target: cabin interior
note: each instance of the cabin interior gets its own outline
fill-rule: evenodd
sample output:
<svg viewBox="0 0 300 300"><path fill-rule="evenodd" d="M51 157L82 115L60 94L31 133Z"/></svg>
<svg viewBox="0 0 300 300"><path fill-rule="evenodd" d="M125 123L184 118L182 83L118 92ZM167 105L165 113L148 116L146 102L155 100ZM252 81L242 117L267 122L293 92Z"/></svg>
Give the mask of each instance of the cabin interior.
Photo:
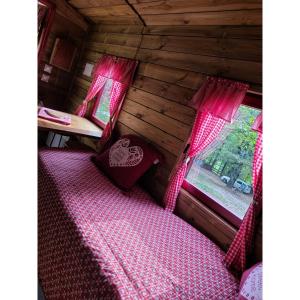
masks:
<svg viewBox="0 0 300 300"><path fill-rule="evenodd" d="M38 271L39 299L262 299L262 207L262 1L216 0L38 0L38 244Z"/></svg>

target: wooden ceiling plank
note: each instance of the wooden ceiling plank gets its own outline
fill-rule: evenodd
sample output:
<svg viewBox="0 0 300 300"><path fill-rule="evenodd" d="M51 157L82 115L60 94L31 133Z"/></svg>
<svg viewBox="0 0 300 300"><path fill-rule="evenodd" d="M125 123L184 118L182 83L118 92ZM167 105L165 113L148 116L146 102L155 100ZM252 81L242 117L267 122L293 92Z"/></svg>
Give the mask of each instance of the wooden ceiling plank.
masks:
<svg viewBox="0 0 300 300"><path fill-rule="evenodd" d="M217 0L213 1L209 0L188 0L190 1L182 0L161 0L163 1L150 2L135 4L133 5L141 15L160 14L167 14L195 12L201 12L224 11L242 10L255 9L262 9L262 0Z"/></svg>
<svg viewBox="0 0 300 300"><path fill-rule="evenodd" d="M193 13L175 14L153 15L142 15L147 25L211 25L262 25L262 15L261 10L242 10L238 11L231 11L213 12Z"/></svg>
<svg viewBox="0 0 300 300"><path fill-rule="evenodd" d="M141 35L129 34L114 34L116 33L102 34L96 33L89 36L88 42L104 43L109 44L126 46L133 47L137 47L140 45L141 39Z"/></svg>
<svg viewBox="0 0 300 300"><path fill-rule="evenodd" d="M107 7L99 7L85 8L79 9L79 12L84 15L90 17L98 17L105 16L103 17L112 16L134 16L135 14L131 8L126 4L127 5L119 5Z"/></svg>
<svg viewBox="0 0 300 300"><path fill-rule="evenodd" d="M135 15L131 15L133 16L127 16L109 17L90 17L90 18L93 22L97 24L112 25L142 25L140 19Z"/></svg>
<svg viewBox="0 0 300 300"><path fill-rule="evenodd" d="M126 3L125 0L70 0L69 3L73 6L77 8L83 8L98 7L102 7L116 5L121 5Z"/></svg>
<svg viewBox="0 0 300 300"><path fill-rule="evenodd" d="M143 26L141 25L104 25L100 24L100 25L97 24L92 27L92 31L96 32L105 33L113 33L132 34L141 34L143 31Z"/></svg>

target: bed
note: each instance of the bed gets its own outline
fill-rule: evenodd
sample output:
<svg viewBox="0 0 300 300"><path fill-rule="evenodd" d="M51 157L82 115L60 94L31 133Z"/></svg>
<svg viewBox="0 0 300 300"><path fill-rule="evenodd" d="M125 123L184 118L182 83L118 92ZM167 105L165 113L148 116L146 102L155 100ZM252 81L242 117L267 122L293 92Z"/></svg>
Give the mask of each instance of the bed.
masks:
<svg viewBox="0 0 300 300"><path fill-rule="evenodd" d="M202 299L236 299L238 292L238 281L223 265L224 252L197 230L175 215L167 212L161 207L143 190L136 185L130 194L126 194L118 189L90 160L92 152L80 150L48 149L39 150L38 205L38 274L46 299Z"/></svg>

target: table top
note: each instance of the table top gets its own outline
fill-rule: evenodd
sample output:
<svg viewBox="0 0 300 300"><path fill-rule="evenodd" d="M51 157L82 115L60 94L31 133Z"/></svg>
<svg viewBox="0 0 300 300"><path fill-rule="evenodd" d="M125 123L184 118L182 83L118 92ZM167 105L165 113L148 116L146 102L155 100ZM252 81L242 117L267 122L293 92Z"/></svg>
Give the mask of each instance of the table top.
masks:
<svg viewBox="0 0 300 300"><path fill-rule="evenodd" d="M38 117L38 125L39 129L56 131L57 132L64 134L70 133L79 135L92 137L99 138L102 136L102 129L90 121L85 118L75 115L47 108L48 111L58 116L63 116L67 115L71 117L71 125L66 125L54 122L49 120L43 119Z"/></svg>

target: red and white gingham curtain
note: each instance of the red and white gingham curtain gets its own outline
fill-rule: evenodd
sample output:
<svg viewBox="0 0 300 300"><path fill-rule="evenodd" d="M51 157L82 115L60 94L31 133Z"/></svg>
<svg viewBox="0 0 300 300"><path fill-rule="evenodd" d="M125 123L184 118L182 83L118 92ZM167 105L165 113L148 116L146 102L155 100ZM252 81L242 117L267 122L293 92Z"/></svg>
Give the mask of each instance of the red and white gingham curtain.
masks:
<svg viewBox="0 0 300 300"><path fill-rule="evenodd" d="M94 99L95 96L99 95L107 80L112 79L114 81L111 95L113 96L110 103L110 107L115 107L114 102L119 100L123 98L115 95L118 92L113 90L119 89L120 84L127 87L120 90L125 94L132 81L134 74L136 68L138 63L136 60L127 59L114 56L107 55L103 55L95 66L93 70L93 80L83 103L76 109L75 114L84 117L87 111L87 106L90 101ZM111 106L111 101L113 103Z"/></svg>
<svg viewBox="0 0 300 300"><path fill-rule="evenodd" d="M216 138L223 128L226 122L231 122L233 117L243 100L249 86L241 83L229 80L211 77L208 77L206 81L192 99L191 104L198 107L197 115L193 127L190 139L190 146L186 155L183 160L179 162L175 172L171 176L169 184L164 197L164 205L166 210L173 212L175 208L178 195L186 174L187 166L188 161L206 148ZM223 110L219 110L221 106Z"/></svg>
<svg viewBox="0 0 300 300"><path fill-rule="evenodd" d="M79 106L75 112L75 114L79 116L84 117L87 111L87 107L89 102L95 97L104 86L108 78L107 78L100 75L94 77L92 82L90 86L86 97L82 104Z"/></svg>
<svg viewBox="0 0 300 300"><path fill-rule="evenodd" d="M110 122L108 123L103 131L101 139L101 144L105 144L109 138L112 130L113 129L113 125L117 117L118 113L120 109L120 104L122 103L126 93L128 86L125 84L115 81L114 81L112 86L110 98L110 103L109 108L111 119L110 117Z"/></svg>
<svg viewBox="0 0 300 300"><path fill-rule="evenodd" d="M187 164L189 160L202 151L214 140L223 128L226 122L222 119L213 116L209 113L202 112L198 114L196 118L191 136L191 141L189 150L186 157L177 168L177 171L173 175L165 195L164 201L166 210L173 212L176 204L176 200L185 177L186 172L187 168Z"/></svg>
<svg viewBox="0 0 300 300"><path fill-rule="evenodd" d="M241 273L248 267L247 264L252 251L253 250L254 234L256 226L257 216L261 213L262 207L262 139L262 132L259 131L262 129L262 124L257 125L257 121L261 123L261 115L259 115L255 123L255 127L258 132L258 136L255 149L253 163L253 191L254 189L253 201L250 205L248 209L240 227L227 253L224 260L227 267Z"/></svg>
<svg viewBox="0 0 300 300"><path fill-rule="evenodd" d="M113 83L110 96L110 104L109 108L110 112L110 120L107 124L102 134L101 143L104 144L109 138L124 98L133 78L138 62L139 61L108 55L103 55L93 69L93 80L89 89L86 97L82 104L76 109L75 114L84 117L87 111L88 103L94 99L94 97L99 96L104 86L108 79L112 79Z"/></svg>

